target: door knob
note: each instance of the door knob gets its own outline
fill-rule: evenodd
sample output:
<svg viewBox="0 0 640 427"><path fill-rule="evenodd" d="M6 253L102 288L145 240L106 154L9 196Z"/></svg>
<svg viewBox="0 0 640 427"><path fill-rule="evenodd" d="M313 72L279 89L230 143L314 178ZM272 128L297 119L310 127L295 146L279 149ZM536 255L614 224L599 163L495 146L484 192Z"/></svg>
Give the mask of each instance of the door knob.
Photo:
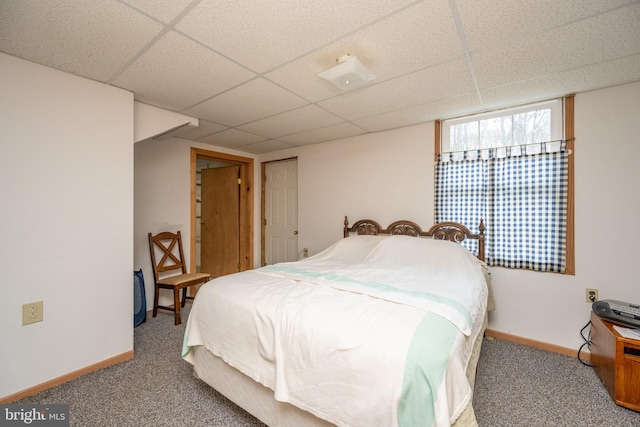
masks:
<svg viewBox="0 0 640 427"><path fill-rule="evenodd" d="M296 230L292 233L294 233L294 235L298 235L298 230Z"/></svg>

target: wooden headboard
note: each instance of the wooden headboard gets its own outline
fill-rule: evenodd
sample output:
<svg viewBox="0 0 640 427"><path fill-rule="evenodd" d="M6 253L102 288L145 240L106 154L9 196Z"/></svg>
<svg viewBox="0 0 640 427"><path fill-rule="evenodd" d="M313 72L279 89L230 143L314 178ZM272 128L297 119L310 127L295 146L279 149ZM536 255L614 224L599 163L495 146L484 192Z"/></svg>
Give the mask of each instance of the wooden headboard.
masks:
<svg viewBox="0 0 640 427"><path fill-rule="evenodd" d="M485 227L482 219L480 221L478 234L472 234L468 228L461 224L453 222L442 222L434 225L427 231L423 231L420 226L411 221L405 220L395 221L385 228L381 227L379 223L373 220L367 219L358 220L350 228L347 216L345 216L344 225L344 237L346 238L352 233L359 235L378 235L382 234L395 235L405 235L419 237L430 237L434 239L447 240L454 242L459 243L467 239L478 239L478 252L477 257L484 262L485 258L485 250L484 233Z"/></svg>

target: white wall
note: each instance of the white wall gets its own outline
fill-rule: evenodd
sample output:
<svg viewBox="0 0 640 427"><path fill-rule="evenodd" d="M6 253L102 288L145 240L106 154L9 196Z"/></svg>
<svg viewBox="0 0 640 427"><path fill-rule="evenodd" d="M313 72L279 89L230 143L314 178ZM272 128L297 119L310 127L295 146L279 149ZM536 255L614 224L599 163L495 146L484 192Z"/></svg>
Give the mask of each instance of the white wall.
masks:
<svg viewBox="0 0 640 427"><path fill-rule="evenodd" d="M433 224L433 155L434 124L429 123L385 132L381 132L288 150L284 152L264 154L259 161L266 161L294 156L298 157L299 248L307 247L311 256L342 237L342 228L345 215L349 217L350 223L363 218L375 219L384 227L393 221L400 219L411 220L427 227Z"/></svg>
<svg viewBox="0 0 640 427"><path fill-rule="evenodd" d="M496 330L577 350L582 343L579 331L588 322L591 306L584 301L585 287L599 288L600 298L640 302L639 270L636 245L640 238L640 193L637 188L640 177L638 137L640 133L640 82L576 95L575 203L576 251L576 276L492 268L497 309L490 316L490 328ZM377 220L384 226L397 219L410 219L428 228L433 222L433 167L434 129L432 123L261 155L260 161L299 156L299 247L308 247L312 255L342 237L341 228L344 214L352 221L365 217Z"/></svg>
<svg viewBox="0 0 640 427"><path fill-rule="evenodd" d="M133 347L132 235L133 223L133 95L125 91L44 67L0 53L0 195L1 241L0 268L2 272L0 309L0 399L58 377L130 351ZM40 300L44 302L44 321L22 327L22 304Z"/></svg>

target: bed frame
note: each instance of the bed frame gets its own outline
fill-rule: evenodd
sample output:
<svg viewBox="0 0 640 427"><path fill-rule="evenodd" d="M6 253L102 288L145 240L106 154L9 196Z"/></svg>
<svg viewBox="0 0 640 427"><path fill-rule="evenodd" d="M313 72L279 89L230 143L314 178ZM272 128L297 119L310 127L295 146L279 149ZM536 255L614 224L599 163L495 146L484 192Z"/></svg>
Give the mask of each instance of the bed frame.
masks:
<svg viewBox="0 0 640 427"><path fill-rule="evenodd" d="M429 237L440 240L448 240L454 242L459 243L467 239L478 239L478 252L477 256L480 260L485 261L485 245L484 234L485 228L482 218L480 221L478 234L473 234L468 228L461 224L453 222L444 222L438 223L433 226L427 231L423 231L420 226L411 221L405 220L396 221L390 224L386 229L381 227L379 223L373 220L367 219L358 220L350 228L347 216L345 216L344 223L344 237L346 238L352 233L359 235L378 235L382 234L395 235L405 235L417 237Z"/></svg>

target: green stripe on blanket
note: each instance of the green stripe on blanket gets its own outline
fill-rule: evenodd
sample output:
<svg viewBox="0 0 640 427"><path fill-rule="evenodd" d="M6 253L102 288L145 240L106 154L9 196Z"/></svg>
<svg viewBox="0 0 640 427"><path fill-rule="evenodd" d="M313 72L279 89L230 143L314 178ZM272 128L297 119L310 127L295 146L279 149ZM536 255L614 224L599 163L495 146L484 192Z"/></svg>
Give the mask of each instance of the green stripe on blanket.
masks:
<svg viewBox="0 0 640 427"><path fill-rule="evenodd" d="M441 317L432 313L427 313L416 329L406 357L403 384L400 402L398 408L398 427L432 426L435 420L434 405L437 392L443 380L446 367L458 330L452 323Z"/></svg>
<svg viewBox="0 0 640 427"><path fill-rule="evenodd" d="M389 284L371 281L363 281L345 275L337 274L333 272L314 272L291 267L272 265L261 267L260 270L270 271L293 274L305 277L318 278L338 283L348 283L366 287L370 289L385 292L395 292L409 296L444 304L454 309L463 316L470 325L472 321L470 314L466 308L456 300L440 295L431 292L405 289Z"/></svg>
<svg viewBox="0 0 640 427"><path fill-rule="evenodd" d="M181 356L184 358L190 352L192 347L187 344L188 340L188 336L185 332L183 339L183 344Z"/></svg>

